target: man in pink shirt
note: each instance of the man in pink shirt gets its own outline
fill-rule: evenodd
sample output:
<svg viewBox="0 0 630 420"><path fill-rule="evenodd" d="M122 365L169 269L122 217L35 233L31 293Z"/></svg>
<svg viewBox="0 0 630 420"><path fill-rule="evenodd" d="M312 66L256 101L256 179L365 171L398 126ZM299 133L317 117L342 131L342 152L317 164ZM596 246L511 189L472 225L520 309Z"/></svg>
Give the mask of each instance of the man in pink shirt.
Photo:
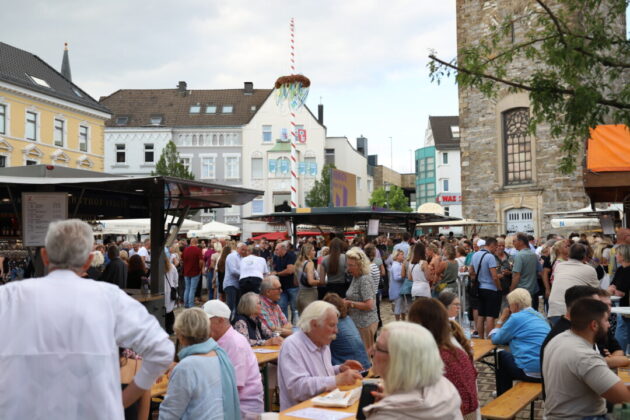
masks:
<svg viewBox="0 0 630 420"><path fill-rule="evenodd" d="M210 335L228 355L235 369L242 419L257 418L258 414L264 412L263 387L260 373L256 357L247 339L232 328L229 321L231 312L228 306L219 300L210 300L204 304L203 310L208 314L210 325Z"/></svg>

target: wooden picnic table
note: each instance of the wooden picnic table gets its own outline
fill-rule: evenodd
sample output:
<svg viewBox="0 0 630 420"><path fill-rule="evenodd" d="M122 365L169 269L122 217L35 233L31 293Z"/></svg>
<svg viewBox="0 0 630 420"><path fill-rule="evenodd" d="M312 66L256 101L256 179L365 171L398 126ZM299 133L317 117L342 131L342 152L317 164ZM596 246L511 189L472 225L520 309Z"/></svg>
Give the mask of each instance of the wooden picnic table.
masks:
<svg viewBox="0 0 630 420"><path fill-rule="evenodd" d="M473 358L475 362L480 360L492 352L496 350L497 346L493 344L490 339L485 339L473 338L471 340L473 352Z"/></svg>
<svg viewBox="0 0 630 420"><path fill-rule="evenodd" d="M358 399L353 405L345 408L338 408L316 407L313 403L311 399L307 400L294 406L279 413L279 420L301 419L299 417L291 416L289 413L297 410L311 407L315 407L323 410L327 410L345 413L348 413L348 417L343 419L356 419L356 414L358 409L359 401ZM362 380L357 380L356 384L349 386L345 386L339 387L340 390L345 391L350 390L362 385ZM325 392L320 395L325 395L329 392Z"/></svg>
<svg viewBox="0 0 630 420"><path fill-rule="evenodd" d="M257 360L259 365L262 365L271 362L277 361L279 354L280 350L280 346L255 346L251 348L253 349ZM274 353L256 353L255 349L261 349L274 350Z"/></svg>

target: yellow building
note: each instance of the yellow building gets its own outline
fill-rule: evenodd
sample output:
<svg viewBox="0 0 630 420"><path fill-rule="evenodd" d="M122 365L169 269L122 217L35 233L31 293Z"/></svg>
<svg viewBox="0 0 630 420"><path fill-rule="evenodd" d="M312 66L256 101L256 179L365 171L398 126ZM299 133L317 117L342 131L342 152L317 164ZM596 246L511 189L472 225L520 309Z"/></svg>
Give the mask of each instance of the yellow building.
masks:
<svg viewBox="0 0 630 420"><path fill-rule="evenodd" d="M61 74L35 55L0 42L0 167L20 166L35 164L48 164L100 171L104 171L104 122L111 117L109 110L71 82L71 78L67 49L65 50Z"/></svg>

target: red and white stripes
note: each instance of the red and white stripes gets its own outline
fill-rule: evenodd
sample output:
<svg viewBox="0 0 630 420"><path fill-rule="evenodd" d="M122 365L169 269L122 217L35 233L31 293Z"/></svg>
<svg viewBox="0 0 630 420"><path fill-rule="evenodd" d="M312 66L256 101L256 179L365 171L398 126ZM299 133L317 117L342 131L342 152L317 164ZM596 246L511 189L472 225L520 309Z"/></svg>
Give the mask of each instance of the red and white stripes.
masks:
<svg viewBox="0 0 630 420"><path fill-rule="evenodd" d="M291 148L291 208L294 209L298 207L298 165L297 158L298 160L297 147L297 136L295 120L295 111L291 109L291 117L290 122L291 126L290 130ZM290 26L290 60L291 74L295 74L295 54L294 31L294 19L291 17Z"/></svg>

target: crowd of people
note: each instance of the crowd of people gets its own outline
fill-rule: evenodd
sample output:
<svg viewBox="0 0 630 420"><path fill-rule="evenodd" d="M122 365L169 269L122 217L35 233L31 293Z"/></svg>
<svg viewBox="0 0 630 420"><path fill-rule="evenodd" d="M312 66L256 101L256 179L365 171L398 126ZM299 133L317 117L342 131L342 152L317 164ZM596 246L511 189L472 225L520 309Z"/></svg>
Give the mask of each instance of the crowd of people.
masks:
<svg viewBox="0 0 630 420"><path fill-rule="evenodd" d="M480 407L471 338L485 338L510 350L499 350L496 371L496 396L506 393L516 381L543 382L546 417L603 419L614 403L630 401L630 392L612 369L630 365L624 351L629 339L630 318L611 316L612 300L630 307L630 230L619 229L615 244L603 235L572 235L568 238L552 235L541 241L525 234L464 238L443 235L412 238L409 234L371 239L359 235L348 241L342 234L301 240L295 245L282 241L179 240L151 263L150 241L95 246L89 225L76 220L51 223L42 256L50 274L43 278L12 282L0 288L0 314L7 343L0 346L0 364L5 367L5 380L0 380L0 406L9 418L38 418L44 411L52 417L147 419L149 399L148 391L158 376L168 371L168 389L159 409L160 419L255 418L264 411L262 379L253 348L257 346L281 346L271 380L282 411L335 387L355 384L369 370L383 381L373 395L376 401L363 410L367 418L477 419ZM166 333L145 308L122 289L146 289L151 269L163 273ZM384 298L389 300L395 321L384 323L380 311ZM51 403L27 404L34 395ZM79 397L87 389L92 395Z"/></svg>

